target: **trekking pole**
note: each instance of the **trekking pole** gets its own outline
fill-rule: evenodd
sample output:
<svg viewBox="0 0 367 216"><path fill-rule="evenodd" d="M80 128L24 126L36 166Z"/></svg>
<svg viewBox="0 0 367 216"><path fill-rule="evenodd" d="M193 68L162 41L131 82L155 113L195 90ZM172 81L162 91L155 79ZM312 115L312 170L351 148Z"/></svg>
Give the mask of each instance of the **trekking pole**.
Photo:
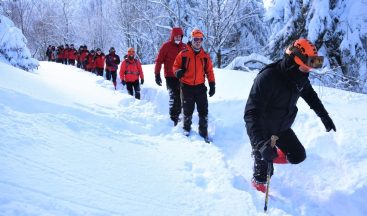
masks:
<svg viewBox="0 0 367 216"><path fill-rule="evenodd" d="M273 162L271 161L272 162L268 162L267 178L267 182L265 198L264 211L265 212L267 211L268 205L269 192L270 184L271 174L272 166ZM280 138L275 135L272 135L271 138L271 142L270 144L272 148L275 147L276 141Z"/></svg>
<svg viewBox="0 0 367 216"><path fill-rule="evenodd" d="M264 212L268 211L267 210L268 204L269 190L271 175L272 162L268 162L267 180L266 193L265 197Z"/></svg>

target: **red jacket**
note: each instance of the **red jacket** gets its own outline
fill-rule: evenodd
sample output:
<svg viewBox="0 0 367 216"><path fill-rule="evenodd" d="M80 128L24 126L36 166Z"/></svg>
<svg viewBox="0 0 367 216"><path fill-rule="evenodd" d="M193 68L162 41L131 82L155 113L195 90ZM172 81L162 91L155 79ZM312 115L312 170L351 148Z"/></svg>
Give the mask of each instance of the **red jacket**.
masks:
<svg viewBox="0 0 367 216"><path fill-rule="evenodd" d="M175 76L172 69L173 64L178 53L186 48L186 44L185 44L181 42L177 45L174 41L174 37L179 35L183 36L183 32L181 28L177 27L172 29L171 33L170 40L164 43L160 49L157 57L155 62L155 74L160 74L161 66L163 63L164 65L164 76L167 77L175 77Z"/></svg>
<svg viewBox="0 0 367 216"><path fill-rule="evenodd" d="M68 59L73 60L77 59L77 52L75 48L69 48L68 51L68 55L67 53Z"/></svg>
<svg viewBox="0 0 367 216"><path fill-rule="evenodd" d="M210 56L201 48L200 52L196 55L189 43L187 49L179 53L176 58L173 66L173 70L176 71L182 68L182 59L186 57L186 65L183 66L186 70L183 76L179 81L188 85L197 85L205 83L205 78L206 76L209 82L215 82L215 77L214 75L212 62Z"/></svg>
<svg viewBox="0 0 367 216"><path fill-rule="evenodd" d="M86 69L89 70L93 70L95 68L94 55L94 54L89 53L85 58L86 65Z"/></svg>
<svg viewBox="0 0 367 216"><path fill-rule="evenodd" d="M88 55L88 51L87 50L83 50L80 54L79 59L79 61L83 63L84 62L87 55Z"/></svg>
<svg viewBox="0 0 367 216"><path fill-rule="evenodd" d="M105 57L104 53L99 54L101 55L96 54L94 58L95 63L95 67L98 68L99 68L103 69L104 67L105 61Z"/></svg>
<svg viewBox="0 0 367 216"><path fill-rule="evenodd" d="M61 59L65 59L66 58L65 53L65 49L59 49L58 54L58 58Z"/></svg>
<svg viewBox="0 0 367 216"><path fill-rule="evenodd" d="M142 69L140 61L136 59L131 60L129 59L125 59L121 64L120 69L120 73L119 71L121 81L123 80L127 82L134 82L140 79L144 79L144 75Z"/></svg>

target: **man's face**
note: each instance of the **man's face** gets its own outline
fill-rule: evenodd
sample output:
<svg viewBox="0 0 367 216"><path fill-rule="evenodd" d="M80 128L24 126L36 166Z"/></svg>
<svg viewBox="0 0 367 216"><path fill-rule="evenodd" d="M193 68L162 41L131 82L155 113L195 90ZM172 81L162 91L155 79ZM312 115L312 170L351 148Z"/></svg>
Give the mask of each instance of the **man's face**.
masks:
<svg viewBox="0 0 367 216"><path fill-rule="evenodd" d="M135 56L135 52L133 51L128 51L128 55L131 59L132 58Z"/></svg>
<svg viewBox="0 0 367 216"><path fill-rule="evenodd" d="M193 48L198 49L200 49L202 46L203 38L193 38L192 43Z"/></svg>
<svg viewBox="0 0 367 216"><path fill-rule="evenodd" d="M181 35L176 35L178 36L174 36L174 41L179 41L177 42L181 41L182 37Z"/></svg>

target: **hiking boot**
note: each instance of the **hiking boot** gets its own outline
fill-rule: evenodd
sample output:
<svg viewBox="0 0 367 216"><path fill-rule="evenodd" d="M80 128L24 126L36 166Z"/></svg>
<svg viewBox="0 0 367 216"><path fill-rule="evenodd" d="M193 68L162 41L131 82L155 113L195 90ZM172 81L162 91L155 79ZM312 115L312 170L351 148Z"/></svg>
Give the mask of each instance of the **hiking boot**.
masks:
<svg viewBox="0 0 367 216"><path fill-rule="evenodd" d="M273 161L273 163L278 164L287 164L288 162L285 154L278 148L277 149L277 155L278 155Z"/></svg>
<svg viewBox="0 0 367 216"><path fill-rule="evenodd" d="M183 132L185 136L189 136L190 134L190 130L185 130L187 129L183 128L184 130L183 131L185 132Z"/></svg>
<svg viewBox="0 0 367 216"><path fill-rule="evenodd" d="M199 128L199 135L204 138L208 138L208 134L207 130L200 130Z"/></svg>
<svg viewBox="0 0 367 216"><path fill-rule="evenodd" d="M266 182L262 183L264 182L258 182L253 178L251 182L252 186L258 191L265 193L266 191Z"/></svg>
<svg viewBox="0 0 367 216"><path fill-rule="evenodd" d="M174 124L175 127L177 125L179 121L179 117L173 116L170 117Z"/></svg>

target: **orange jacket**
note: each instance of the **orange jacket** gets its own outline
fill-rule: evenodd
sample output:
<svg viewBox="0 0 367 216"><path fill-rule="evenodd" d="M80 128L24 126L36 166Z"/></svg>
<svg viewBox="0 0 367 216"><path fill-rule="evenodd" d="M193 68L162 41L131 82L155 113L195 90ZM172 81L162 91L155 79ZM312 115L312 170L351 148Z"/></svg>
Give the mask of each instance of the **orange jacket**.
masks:
<svg viewBox="0 0 367 216"><path fill-rule="evenodd" d="M136 59L131 60L129 59L125 59L121 64L119 73L121 81L123 80L127 82L134 82L140 78L140 79L144 79L144 75L142 69L140 61Z"/></svg>
<svg viewBox="0 0 367 216"><path fill-rule="evenodd" d="M173 66L173 70L176 76L176 71L181 68L186 68L186 71L180 81L181 82L188 85L197 85L205 83L205 78L206 76L209 82L215 82L215 77L214 75L212 62L210 56L201 48L200 52L196 55L189 43L187 49L182 51L178 54L176 58ZM186 65L183 67L182 62L182 58L186 58Z"/></svg>

